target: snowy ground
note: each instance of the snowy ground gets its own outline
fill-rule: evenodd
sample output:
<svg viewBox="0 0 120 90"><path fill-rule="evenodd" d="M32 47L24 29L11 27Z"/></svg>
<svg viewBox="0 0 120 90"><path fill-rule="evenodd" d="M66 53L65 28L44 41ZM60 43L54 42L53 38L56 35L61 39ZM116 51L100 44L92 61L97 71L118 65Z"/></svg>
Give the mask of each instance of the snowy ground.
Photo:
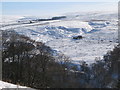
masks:
<svg viewBox="0 0 120 90"><path fill-rule="evenodd" d="M2 81L0 81L0 89L5 88L26 88L28 87L16 85L12 84Z"/></svg>
<svg viewBox="0 0 120 90"><path fill-rule="evenodd" d="M23 34L37 41L41 41L43 42L50 47L58 52L62 53L69 57L73 60L73 63L79 63L79 61L83 60L87 62L89 64L94 62L95 60L95 58L100 58L102 59L103 57L107 52L108 51L113 49L116 44L117 46L117 13L111 13L113 12L107 13L109 12L105 13L98 12L96 13L87 13L83 14L79 13L71 13L66 14L67 18L59 20L45 21L36 22L32 23L28 23L30 19L31 21L39 18L40 17L33 17L35 18L29 16L29 18L20 16L16 16L15 18L11 17L6 17L8 18L6 20L4 15L3 18L4 16L3 21L4 21L1 26L2 26L1 30L14 30L20 34ZM82 35L84 38L80 40L73 40L73 37L78 35ZM17 21L21 20L23 22L22 23Z"/></svg>

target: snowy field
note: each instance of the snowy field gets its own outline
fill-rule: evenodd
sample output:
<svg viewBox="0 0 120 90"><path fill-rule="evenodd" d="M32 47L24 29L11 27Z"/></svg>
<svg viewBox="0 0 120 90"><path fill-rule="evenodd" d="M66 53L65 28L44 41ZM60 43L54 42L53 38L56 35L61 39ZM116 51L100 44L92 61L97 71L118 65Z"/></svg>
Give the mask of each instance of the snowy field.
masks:
<svg viewBox="0 0 120 90"><path fill-rule="evenodd" d="M1 29L4 30L14 30L20 34L23 34L29 37L34 40L43 42L47 45L51 47L51 48L59 53L62 53L71 58L73 63L79 63L79 61L83 60L87 62L89 64L94 62L96 58L103 58L103 54L104 56L108 51L113 49L116 44L117 46L117 21L118 23L117 17L117 13L113 12L106 13L104 12L99 12L95 13L68 13L63 15L67 17L65 18L57 20L40 21L36 21L34 20L41 19L41 17L33 16L2 16L2 22L0 22L2 27ZM78 40L74 40L73 37L79 35L83 36L83 39ZM32 21L32 23L29 22Z"/></svg>

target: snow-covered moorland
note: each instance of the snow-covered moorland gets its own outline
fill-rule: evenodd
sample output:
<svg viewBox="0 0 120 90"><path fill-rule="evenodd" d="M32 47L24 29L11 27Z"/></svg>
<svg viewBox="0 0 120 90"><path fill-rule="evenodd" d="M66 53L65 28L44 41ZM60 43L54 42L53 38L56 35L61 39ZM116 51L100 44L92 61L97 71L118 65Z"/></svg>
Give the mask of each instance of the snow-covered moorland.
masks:
<svg viewBox="0 0 120 90"><path fill-rule="evenodd" d="M20 34L23 34L37 41L41 41L43 42L50 47L58 52L61 52L72 59L74 63L77 63L82 60L86 61L89 65L89 63L93 63L95 60L95 58L102 58L104 54L108 53L106 52L113 49L116 44L117 46L117 13L111 13L113 12L107 13L99 12L97 13L87 13L83 14L79 13L72 13L64 15L66 18L55 20L37 21L42 18L36 17L31 16L27 17L20 16L14 17L9 17L9 19L7 15L7 19L4 15L3 18L2 29L5 30L13 30L13 29ZM74 40L73 37L78 36L80 35L84 38L78 40ZM13 21L11 21L12 19L13 18Z"/></svg>
<svg viewBox="0 0 120 90"><path fill-rule="evenodd" d="M71 13L65 14L66 18L59 19L55 20L52 20L51 17L43 19L45 20L40 21L41 19L41 17L27 16L2 16L2 22L0 22L1 30L14 30L20 34L26 35L27 36L36 41L39 41L45 43L45 45L50 46L54 51L58 53L62 53L69 57L72 61L72 63L78 64L79 62L83 60L87 62L86 63L90 64L95 62L96 59L102 59L103 57L108 51L113 49L115 45L119 44L118 43L117 36L117 21L118 23L117 17L117 13L107 13L99 12L97 13L87 13L83 14L79 13ZM15 85L9 84L1 81L0 84L1 88L9 88L18 87ZM82 37L78 39L74 39L74 37L79 37L77 36L81 36Z"/></svg>

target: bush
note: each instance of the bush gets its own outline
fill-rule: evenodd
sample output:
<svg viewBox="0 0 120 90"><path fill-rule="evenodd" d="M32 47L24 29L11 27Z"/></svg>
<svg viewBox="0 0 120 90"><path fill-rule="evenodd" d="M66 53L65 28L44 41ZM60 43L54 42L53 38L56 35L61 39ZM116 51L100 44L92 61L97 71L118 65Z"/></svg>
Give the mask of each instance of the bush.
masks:
<svg viewBox="0 0 120 90"><path fill-rule="evenodd" d="M76 39L76 40L84 38L81 36L76 36L72 38L75 39Z"/></svg>

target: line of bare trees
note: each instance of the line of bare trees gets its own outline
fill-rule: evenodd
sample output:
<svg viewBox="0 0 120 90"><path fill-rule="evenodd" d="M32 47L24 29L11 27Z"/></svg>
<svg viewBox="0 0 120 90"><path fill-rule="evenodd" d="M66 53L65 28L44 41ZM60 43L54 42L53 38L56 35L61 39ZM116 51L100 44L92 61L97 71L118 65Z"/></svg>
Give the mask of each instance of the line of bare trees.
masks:
<svg viewBox="0 0 120 90"><path fill-rule="evenodd" d="M33 40L23 35L20 35L13 31L3 31L3 50L2 54L3 70L3 80L11 83L23 85L38 89L41 88L119 88L120 86L119 76L120 76L118 67L120 63L120 46L118 45L114 50L109 52L105 55L103 60L97 59L96 62L88 66L86 62L82 61L81 61L79 65L76 65L72 64L70 58L66 57L64 54L60 54L56 57L52 55L53 51L51 48L40 42L36 42ZM80 68L77 67L80 66Z"/></svg>
<svg viewBox="0 0 120 90"><path fill-rule="evenodd" d="M56 59L52 54L53 52L51 48L47 46L40 42L36 42L27 37L23 35L18 35L16 32L12 31L3 31L3 53L2 51L3 58L2 56L3 64L3 80L9 82L16 84L18 84L28 86L34 88L42 88L59 87L63 88L72 87L80 87L80 85L77 81L77 79L75 76L74 72L69 71L73 68L73 65L70 66L71 63L69 58L62 54L57 57Z"/></svg>

